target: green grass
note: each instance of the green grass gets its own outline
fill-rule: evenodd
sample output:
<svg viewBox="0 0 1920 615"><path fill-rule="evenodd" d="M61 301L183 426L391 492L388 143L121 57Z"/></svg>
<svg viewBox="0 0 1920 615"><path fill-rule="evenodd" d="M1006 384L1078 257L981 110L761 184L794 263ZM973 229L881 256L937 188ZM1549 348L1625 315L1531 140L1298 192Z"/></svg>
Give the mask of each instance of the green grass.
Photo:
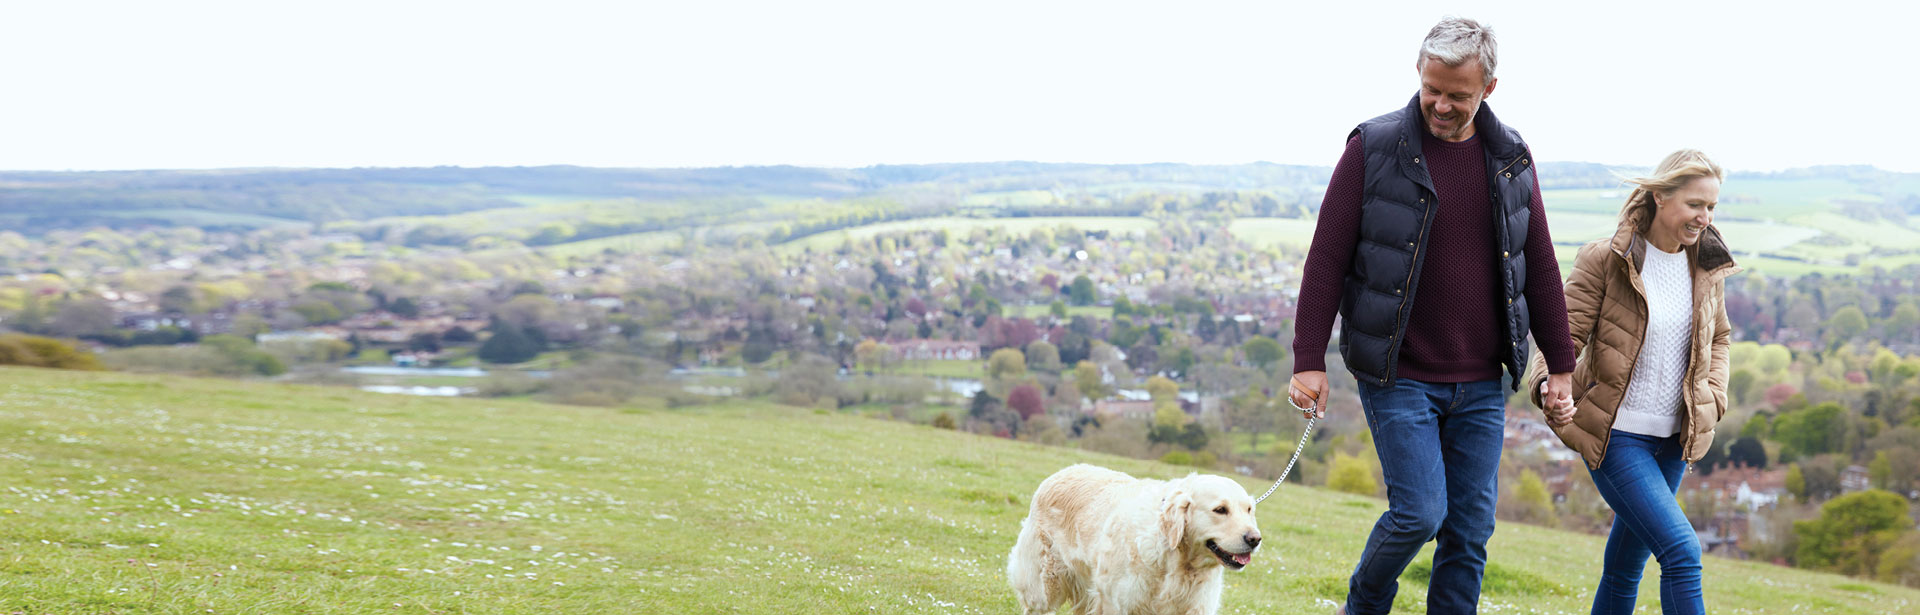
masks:
<svg viewBox="0 0 1920 615"><path fill-rule="evenodd" d="M1267 218L1240 218L1232 221L1229 226L1229 232L1241 240L1261 247L1282 246L1304 251L1310 246L1317 219Z"/></svg>
<svg viewBox="0 0 1920 615"><path fill-rule="evenodd" d="M977 379L984 377L984 360L929 359L927 360L904 360L895 366L887 369L882 373L900 375L919 375L933 377Z"/></svg>
<svg viewBox="0 0 1920 615"><path fill-rule="evenodd" d="M1847 266L1843 264L1828 264L1804 262L1765 256L1755 257L1736 254L1736 261L1745 270L1763 273L1769 276L1782 277L1790 279L1814 273L1830 276L1844 274L1861 274L1864 268L1876 264L1890 268L1917 261L1912 257L1904 257L1881 259L1867 259L1862 262L1862 266Z"/></svg>
<svg viewBox="0 0 1920 615"><path fill-rule="evenodd" d="M1729 246L1738 252L1772 252L1781 250L1821 235L1821 229L1774 221L1717 220L1712 224L1721 231Z"/></svg>
<svg viewBox="0 0 1920 615"><path fill-rule="evenodd" d="M1794 214L1805 213L1809 205L1823 210L1839 199L1880 201L1879 197L1861 193L1860 187L1844 179L1749 179L1735 178L1723 184L1720 201L1729 209L1724 214L1752 218L1783 218Z"/></svg>
<svg viewBox="0 0 1920 615"><path fill-rule="evenodd" d="M619 235L608 237L564 243L535 248L539 251L558 257L598 255L608 250L619 253L651 253L678 246L683 241L681 233L666 231L647 232Z"/></svg>
<svg viewBox="0 0 1920 615"><path fill-rule="evenodd" d="M1865 245L1895 249L1912 250L1920 246L1920 232L1882 222L1865 222L1833 212L1822 212L1795 216L1791 218L1794 223L1814 228Z"/></svg>
<svg viewBox="0 0 1920 615"><path fill-rule="evenodd" d="M1581 213L1601 215L1609 214L1616 217L1630 190L1623 187L1602 189L1556 189L1542 190L1542 200L1550 220L1556 220L1565 213Z"/></svg>
<svg viewBox="0 0 1920 615"><path fill-rule="evenodd" d="M1009 613L1017 610L1002 572L1033 487L1050 472L1082 460L1157 479L1184 475L1183 468L820 411L742 402L688 411L582 408L496 400L416 398L267 383L0 368L0 613ZM1382 501L1289 485L1258 509L1268 541L1249 570L1227 576L1223 613L1314 613L1336 600ZM1483 611L1491 613L1585 613L1603 539L1507 522L1492 539ZM1920 591L1836 576L1709 557L1705 567L1706 600L1716 613L1910 613ZM1422 612L1426 564L1417 562L1404 579L1397 611ZM1657 613L1657 567L1650 564L1640 603ZM1265 489L1264 480L1246 478L1249 490Z"/></svg>
<svg viewBox="0 0 1920 615"><path fill-rule="evenodd" d="M532 206L565 205L563 204L591 201L594 198L576 195L536 194L516 194L512 195L503 195L505 199L525 205Z"/></svg>
<svg viewBox="0 0 1920 615"><path fill-rule="evenodd" d="M982 192L967 195L962 201L962 205L975 207L982 206L1033 206L1054 204L1057 200L1052 192L1048 190L1018 190L1014 191Z"/></svg>
<svg viewBox="0 0 1920 615"><path fill-rule="evenodd" d="M489 369L500 370L543 370L558 369L571 366L574 362L569 351L560 350L541 352L532 359L524 362L511 364L484 364L483 366Z"/></svg>
<svg viewBox="0 0 1920 615"><path fill-rule="evenodd" d="M1562 243L1577 243L1582 244L1598 239L1610 237L1617 231L1619 219L1617 213L1592 213L1572 211L1558 211L1550 210L1547 215L1550 234L1554 242Z"/></svg>

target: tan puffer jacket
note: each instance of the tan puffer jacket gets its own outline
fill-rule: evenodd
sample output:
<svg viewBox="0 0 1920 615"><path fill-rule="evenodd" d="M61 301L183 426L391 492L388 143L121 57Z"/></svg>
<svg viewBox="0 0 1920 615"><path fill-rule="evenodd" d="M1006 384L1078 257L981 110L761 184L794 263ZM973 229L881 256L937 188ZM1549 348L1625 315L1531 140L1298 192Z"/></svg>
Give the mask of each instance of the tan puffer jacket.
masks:
<svg viewBox="0 0 1920 615"><path fill-rule="evenodd" d="M1565 289L1569 325L1577 360L1572 379L1576 411L1572 424L1553 430L1567 446L1581 455L1590 469L1600 468L1617 411L1628 385L1646 333L1648 307L1640 274L1648 247L1635 219L1622 222L1613 238L1590 243L1580 250ZM1693 328L1687 372L1684 380L1682 426L1684 459L1692 464L1711 448L1717 423L1726 414L1730 328L1724 302L1724 278L1740 271L1718 230L1710 225L1696 244L1687 249L1693 272ZM1525 381L1537 408L1540 404L1540 386L1547 376L1542 353L1535 353Z"/></svg>

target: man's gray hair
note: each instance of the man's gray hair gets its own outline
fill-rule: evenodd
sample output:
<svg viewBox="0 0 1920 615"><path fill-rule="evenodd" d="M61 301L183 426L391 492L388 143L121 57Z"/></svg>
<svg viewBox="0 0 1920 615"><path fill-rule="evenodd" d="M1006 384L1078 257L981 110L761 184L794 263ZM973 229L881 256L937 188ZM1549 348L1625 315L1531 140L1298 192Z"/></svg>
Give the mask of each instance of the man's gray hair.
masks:
<svg viewBox="0 0 1920 615"><path fill-rule="evenodd" d="M1452 17L1447 17L1433 27L1423 42L1420 51L1420 60L1436 59L1450 67L1457 67L1472 59L1478 59L1483 69L1483 83L1490 82L1494 79L1497 56L1497 41L1491 28L1471 19Z"/></svg>

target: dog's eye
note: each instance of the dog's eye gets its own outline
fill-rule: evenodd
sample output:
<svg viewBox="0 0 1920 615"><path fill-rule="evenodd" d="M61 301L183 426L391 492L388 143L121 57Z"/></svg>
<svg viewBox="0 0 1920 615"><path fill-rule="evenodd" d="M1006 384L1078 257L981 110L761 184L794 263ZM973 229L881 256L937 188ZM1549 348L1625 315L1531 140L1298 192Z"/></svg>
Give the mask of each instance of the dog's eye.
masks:
<svg viewBox="0 0 1920 615"><path fill-rule="evenodd" d="M1223 515L1228 514L1228 508L1223 505L1215 508L1213 511L1215 514L1219 514Z"/></svg>

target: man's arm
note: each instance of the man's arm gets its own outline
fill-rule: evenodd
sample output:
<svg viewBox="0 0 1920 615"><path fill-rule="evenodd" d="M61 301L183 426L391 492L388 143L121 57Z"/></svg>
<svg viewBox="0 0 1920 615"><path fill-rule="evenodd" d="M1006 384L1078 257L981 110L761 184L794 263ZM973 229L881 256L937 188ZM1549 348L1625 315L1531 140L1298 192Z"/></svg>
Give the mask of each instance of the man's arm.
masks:
<svg viewBox="0 0 1920 615"><path fill-rule="evenodd" d="M1536 166L1530 198L1530 222L1526 247L1528 275L1526 290L1532 333L1547 365L1547 399L1549 403L1563 404L1571 402L1571 374L1575 363L1575 354L1568 326L1566 302L1539 184ZM1538 161L1529 150L1528 157Z"/></svg>
<svg viewBox="0 0 1920 615"><path fill-rule="evenodd" d="M1332 176L1320 210L1305 264L1296 309L1293 349L1295 378L1306 391L1289 391L1293 402L1301 407L1326 401L1327 388L1324 357L1330 337L1332 324L1338 310L1345 278L1357 243L1364 181L1364 155L1360 136L1356 134L1349 140Z"/></svg>
<svg viewBox="0 0 1920 615"><path fill-rule="evenodd" d="M1537 174L1531 187L1530 210L1530 222L1526 249L1528 281L1525 291L1530 311L1531 332L1545 357L1550 373L1570 373L1574 367L1575 356L1568 326L1566 302Z"/></svg>

